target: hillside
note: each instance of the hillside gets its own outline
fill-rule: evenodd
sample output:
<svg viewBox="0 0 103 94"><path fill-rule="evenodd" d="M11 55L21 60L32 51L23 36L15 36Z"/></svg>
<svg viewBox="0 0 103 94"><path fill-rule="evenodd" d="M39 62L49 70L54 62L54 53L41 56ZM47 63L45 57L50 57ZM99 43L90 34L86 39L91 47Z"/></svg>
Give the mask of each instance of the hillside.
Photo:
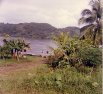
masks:
<svg viewBox="0 0 103 94"><path fill-rule="evenodd" d="M64 28L58 29L59 31L64 32L68 32L70 35L71 36L77 35L78 37L80 34L80 28L76 27L68 27Z"/></svg>
<svg viewBox="0 0 103 94"><path fill-rule="evenodd" d="M51 34L59 34L57 33L62 32L66 31L64 32L69 32L71 36L75 35L75 34L79 35L80 31L80 29L76 27L72 27L60 28L56 28L50 25L51 24L43 23L26 23L12 24L6 23L8 24L0 23L0 35L3 36L5 34L7 34L13 37L23 37L28 38L43 39L49 39L51 38Z"/></svg>

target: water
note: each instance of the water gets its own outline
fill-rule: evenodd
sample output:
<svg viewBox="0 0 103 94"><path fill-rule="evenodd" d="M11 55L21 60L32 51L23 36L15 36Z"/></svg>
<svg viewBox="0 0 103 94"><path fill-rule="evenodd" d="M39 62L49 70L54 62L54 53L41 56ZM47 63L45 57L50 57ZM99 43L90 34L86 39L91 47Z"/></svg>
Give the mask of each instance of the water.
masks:
<svg viewBox="0 0 103 94"><path fill-rule="evenodd" d="M30 43L30 48L32 49L27 50L26 54L39 55L44 55L52 54L52 49L51 51L50 47L55 48L56 48L56 44L51 40L44 40L30 39L23 39L28 43ZM0 37L0 45L4 44L2 43L3 37ZM49 53L47 54L47 50ZM10 39L12 39L11 37Z"/></svg>
<svg viewBox="0 0 103 94"><path fill-rule="evenodd" d="M55 43L51 40L32 40L28 39L30 40L25 40L29 43L30 43L31 50L29 50L26 52L27 54L38 55L47 55L47 51L50 52L48 54L51 54L52 52L52 50L50 50L50 47L55 48L56 47Z"/></svg>

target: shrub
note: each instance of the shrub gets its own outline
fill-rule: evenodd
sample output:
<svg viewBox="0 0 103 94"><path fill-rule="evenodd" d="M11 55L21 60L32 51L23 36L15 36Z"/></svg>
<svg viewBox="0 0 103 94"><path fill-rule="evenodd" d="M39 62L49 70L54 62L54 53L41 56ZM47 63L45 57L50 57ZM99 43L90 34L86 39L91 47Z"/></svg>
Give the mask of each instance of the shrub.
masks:
<svg viewBox="0 0 103 94"><path fill-rule="evenodd" d="M2 58L6 58L4 59L8 58L15 57L19 59L19 58L21 54L21 52L26 52L27 49L30 48L29 44L25 42L25 41L20 39L16 39L8 40L4 39L3 41L3 45L1 46L0 47L0 57Z"/></svg>
<svg viewBox="0 0 103 94"><path fill-rule="evenodd" d="M78 55L79 59L80 57L84 65L89 66L97 66L101 64L102 62L102 52L99 48L89 47L84 47L80 49Z"/></svg>
<svg viewBox="0 0 103 94"><path fill-rule="evenodd" d="M55 48L54 53L55 54L48 56L47 63L48 63L50 67L57 68L62 60L63 60L64 54L62 50L60 49L56 49Z"/></svg>
<svg viewBox="0 0 103 94"><path fill-rule="evenodd" d="M94 67L100 65L102 61L101 62L102 58L101 59L102 55L102 51L97 47L91 44L93 43L88 39L82 40L81 40L78 38L76 37L72 38L68 36L70 35L63 33L61 33L60 36L54 38L54 39L56 42L58 46L58 48L54 50L54 55L50 56L48 59L49 64L51 64L51 67L56 68L61 67L62 69L65 65L70 64L70 65L76 67L74 66L78 67L76 66L77 64L79 68L79 66L85 66Z"/></svg>

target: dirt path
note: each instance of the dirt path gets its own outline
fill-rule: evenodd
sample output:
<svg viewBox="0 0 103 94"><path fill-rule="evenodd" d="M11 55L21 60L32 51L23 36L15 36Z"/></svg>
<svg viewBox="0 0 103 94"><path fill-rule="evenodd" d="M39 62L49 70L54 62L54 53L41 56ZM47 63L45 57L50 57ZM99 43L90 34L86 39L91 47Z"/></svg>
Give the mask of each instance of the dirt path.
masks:
<svg viewBox="0 0 103 94"><path fill-rule="evenodd" d="M40 61L36 63L31 62L27 62L19 64L15 63L17 64L12 64L5 66L0 66L0 74L7 74L13 72L19 71L22 70L27 70L32 68L37 67L42 64L44 64L44 61Z"/></svg>

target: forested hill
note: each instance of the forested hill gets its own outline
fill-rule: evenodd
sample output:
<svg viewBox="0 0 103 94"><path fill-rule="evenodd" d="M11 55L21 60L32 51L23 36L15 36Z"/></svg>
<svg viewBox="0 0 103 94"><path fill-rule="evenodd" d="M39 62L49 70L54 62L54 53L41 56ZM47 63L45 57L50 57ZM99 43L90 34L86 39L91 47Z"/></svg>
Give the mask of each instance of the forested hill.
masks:
<svg viewBox="0 0 103 94"><path fill-rule="evenodd" d="M71 36L77 35L78 37L80 34L80 28L76 27L71 26L73 27L71 27L70 25L69 27L57 29L61 32L68 32L70 35Z"/></svg>
<svg viewBox="0 0 103 94"><path fill-rule="evenodd" d="M6 34L7 34L13 37L23 37L28 38L43 39L50 39L52 34L58 34L60 32L69 32L71 36L75 35L76 33L76 35L80 33L80 29L77 27L72 27L60 28L56 28L50 25L51 24L43 23L26 23L12 24L6 23L8 24L0 23L0 36L2 36Z"/></svg>

